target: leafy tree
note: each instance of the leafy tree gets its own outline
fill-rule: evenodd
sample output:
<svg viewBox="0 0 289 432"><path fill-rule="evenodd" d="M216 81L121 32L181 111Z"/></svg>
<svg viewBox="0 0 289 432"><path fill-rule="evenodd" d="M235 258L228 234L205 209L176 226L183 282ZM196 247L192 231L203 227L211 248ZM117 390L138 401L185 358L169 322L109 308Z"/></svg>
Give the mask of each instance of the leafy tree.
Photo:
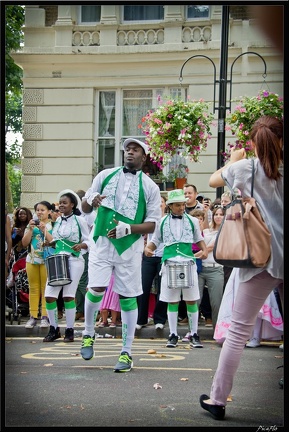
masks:
<svg viewBox="0 0 289 432"><path fill-rule="evenodd" d="M11 55L11 51L19 49L24 40L23 31L22 29L24 24L24 7L17 5L5 5L5 21L6 25L5 30L5 72L6 76L5 85L5 93L7 96L9 92L13 93L17 95L21 95L22 91L22 69L16 65Z"/></svg>
<svg viewBox="0 0 289 432"><path fill-rule="evenodd" d="M21 182L22 174L20 169L14 168L16 167L9 163L7 165L7 170L10 183L11 187L12 199L14 208L19 207L20 205L21 186Z"/></svg>
<svg viewBox="0 0 289 432"><path fill-rule="evenodd" d="M21 155L21 147L16 138L13 144L8 146L7 139L7 132L11 131L17 133L22 131L22 70L14 61L11 55L11 52L19 49L23 41L24 10L24 6L11 4L5 6L5 96L5 186L5 200L9 212L12 212L15 207L20 204L21 182L21 171L14 172L14 165L19 163ZM10 191L13 187L13 192Z"/></svg>

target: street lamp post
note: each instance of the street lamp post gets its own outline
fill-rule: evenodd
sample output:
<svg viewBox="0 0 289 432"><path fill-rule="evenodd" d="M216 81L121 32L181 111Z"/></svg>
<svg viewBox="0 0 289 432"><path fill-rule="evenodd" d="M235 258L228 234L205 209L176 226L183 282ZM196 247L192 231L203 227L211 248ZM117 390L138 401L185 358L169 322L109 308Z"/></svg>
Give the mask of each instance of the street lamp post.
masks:
<svg viewBox="0 0 289 432"><path fill-rule="evenodd" d="M217 148L217 170L223 165L223 154L225 151L225 131L226 109L231 110L232 84L232 79L233 67L236 61L242 56L246 54L253 54L258 56L264 63L264 72L263 77L265 80L266 74L266 63L263 57L259 54L255 52L245 52L236 57L231 66L230 73L230 80L227 79L228 49L229 12L229 6L222 6L221 39L220 62L220 79L216 80L216 66L212 59L207 56L198 54L190 57L183 64L180 71L179 81L182 85L183 77L182 73L185 65L192 59L198 57L203 57L207 59L212 63L214 70L214 94L213 111L218 110L218 125ZM218 106L216 106L216 84L219 84L219 99ZM227 84L230 83L230 97L229 104L227 107ZM216 197L220 197L225 188L221 187L216 189Z"/></svg>
<svg viewBox="0 0 289 432"><path fill-rule="evenodd" d="M222 166L222 161L223 153L225 150L225 127L226 111L227 89L227 74L228 52L228 39L229 17L229 6L222 6L221 46L220 65L219 99L218 115L218 119L217 162L217 170ZM220 198L225 188L221 187L216 189L216 196Z"/></svg>

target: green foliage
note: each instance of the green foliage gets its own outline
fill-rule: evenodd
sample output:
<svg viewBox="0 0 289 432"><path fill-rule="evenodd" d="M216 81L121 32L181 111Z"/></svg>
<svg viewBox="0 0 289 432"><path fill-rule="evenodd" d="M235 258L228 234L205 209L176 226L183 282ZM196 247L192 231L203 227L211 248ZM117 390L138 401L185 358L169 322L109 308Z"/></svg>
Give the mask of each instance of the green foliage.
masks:
<svg viewBox="0 0 289 432"><path fill-rule="evenodd" d="M10 92L16 95L20 96L22 91L22 75L23 77L22 69L16 65L11 55L11 51L19 49L23 41L23 30L22 30L24 23L24 7L17 5L6 5L5 8L5 93L6 95Z"/></svg>
<svg viewBox="0 0 289 432"><path fill-rule="evenodd" d="M11 55L11 51L19 49L23 41L24 7L17 5L6 5L5 8L5 85L5 135L8 131L17 132L22 132L22 78L23 76L22 69L16 65ZM15 142L11 152L10 158L19 159L20 149L17 150L17 142ZM6 154L10 152L10 147L5 146Z"/></svg>
<svg viewBox="0 0 289 432"><path fill-rule="evenodd" d="M283 98L276 94L261 89L257 96L251 97L245 96L240 99L240 104L236 106L235 110L227 116L226 123L226 129L231 131L232 135L236 137L236 141L233 143L228 143L228 151L223 153L224 161L229 160L231 148L244 148L248 157L254 157L255 153L251 145L250 134L252 127L256 120L263 116L270 116L282 119L283 117Z"/></svg>
<svg viewBox="0 0 289 432"><path fill-rule="evenodd" d="M10 53L16 51L20 48L24 40L23 27L25 19L24 6L12 4L5 5L5 162L5 201L8 207L8 211L12 212L15 207L20 205L21 185L21 179L22 173L16 168L15 164L20 163L21 147L16 138L13 144L8 146L6 136L8 132L22 132L22 80L23 74L22 70L14 61Z"/></svg>
<svg viewBox="0 0 289 432"><path fill-rule="evenodd" d="M17 133L17 132L21 132L22 128L22 97L12 93L8 93L7 95L6 93L6 98L5 103L6 101L5 110L5 124L6 128L5 132L11 131Z"/></svg>
<svg viewBox="0 0 289 432"><path fill-rule="evenodd" d="M176 178L174 171L170 170L169 170L166 176L162 170L158 175L158 178L163 182L174 182Z"/></svg>
<svg viewBox="0 0 289 432"><path fill-rule="evenodd" d="M13 208L20 207L21 185L22 171L11 163L7 163L7 167L8 175L10 181L12 196Z"/></svg>

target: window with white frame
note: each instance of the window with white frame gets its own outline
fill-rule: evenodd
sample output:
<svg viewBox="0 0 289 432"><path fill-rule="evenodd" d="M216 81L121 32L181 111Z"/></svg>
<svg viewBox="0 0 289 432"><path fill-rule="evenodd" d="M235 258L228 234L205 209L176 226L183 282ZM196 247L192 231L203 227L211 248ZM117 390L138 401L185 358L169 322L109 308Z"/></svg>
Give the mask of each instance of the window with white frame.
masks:
<svg viewBox="0 0 289 432"><path fill-rule="evenodd" d="M210 7L206 5L187 5L187 18L190 19L205 18L209 18Z"/></svg>
<svg viewBox="0 0 289 432"><path fill-rule="evenodd" d="M143 117L147 114L148 110L155 108L167 100L168 98L175 99L181 98L186 99L187 94L185 88L178 87L174 88L161 88L155 89L133 90L123 90L123 105L122 138L134 136L145 137L140 134L141 130L140 125Z"/></svg>
<svg viewBox="0 0 289 432"><path fill-rule="evenodd" d="M88 23L93 23L98 22L100 21L101 13L101 6L99 5L84 5L80 6L80 15L79 20L80 24L83 23L87 24Z"/></svg>
<svg viewBox="0 0 289 432"><path fill-rule="evenodd" d="M99 94L98 126L98 163L99 169L107 168L115 166L115 147L116 109L116 91L100 91Z"/></svg>
<svg viewBox="0 0 289 432"><path fill-rule="evenodd" d="M142 119L150 109L154 109L160 104L164 103L168 98L175 99L181 98L187 100L187 89L184 87L163 87L165 88L145 89L132 89L112 91L100 91L98 101L98 137L97 162L100 169L112 167L119 163L115 147L117 141L121 143L128 137L134 137L144 141L145 137L142 133L141 125Z"/></svg>
<svg viewBox="0 0 289 432"><path fill-rule="evenodd" d="M159 21L164 19L164 5L123 5L123 21L151 21L155 20Z"/></svg>

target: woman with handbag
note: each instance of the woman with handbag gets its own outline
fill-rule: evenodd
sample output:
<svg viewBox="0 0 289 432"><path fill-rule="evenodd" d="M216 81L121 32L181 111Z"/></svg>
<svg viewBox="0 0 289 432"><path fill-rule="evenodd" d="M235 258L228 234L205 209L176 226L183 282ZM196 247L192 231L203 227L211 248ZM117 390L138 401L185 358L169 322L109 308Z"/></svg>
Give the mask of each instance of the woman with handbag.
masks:
<svg viewBox="0 0 289 432"><path fill-rule="evenodd" d="M255 150L254 169L254 196L259 206L261 214L271 233L271 256L265 267L251 268L239 268L240 281L232 316L232 321L225 341L222 347L218 364L211 389L210 395L204 394L200 396L200 406L209 412L215 419L220 420L224 419L227 400L233 385L233 380L238 368L243 350L247 341L250 337L254 327L258 313L271 291L278 285L281 300L283 304L283 273L284 269L283 252L283 121L269 116L263 116L254 123L250 135L252 146ZM252 167L251 159L246 159L245 149L232 150L230 160L226 165L215 172L210 178L209 185L215 188L229 184L234 188L238 188L243 197L250 196L251 191Z"/></svg>

